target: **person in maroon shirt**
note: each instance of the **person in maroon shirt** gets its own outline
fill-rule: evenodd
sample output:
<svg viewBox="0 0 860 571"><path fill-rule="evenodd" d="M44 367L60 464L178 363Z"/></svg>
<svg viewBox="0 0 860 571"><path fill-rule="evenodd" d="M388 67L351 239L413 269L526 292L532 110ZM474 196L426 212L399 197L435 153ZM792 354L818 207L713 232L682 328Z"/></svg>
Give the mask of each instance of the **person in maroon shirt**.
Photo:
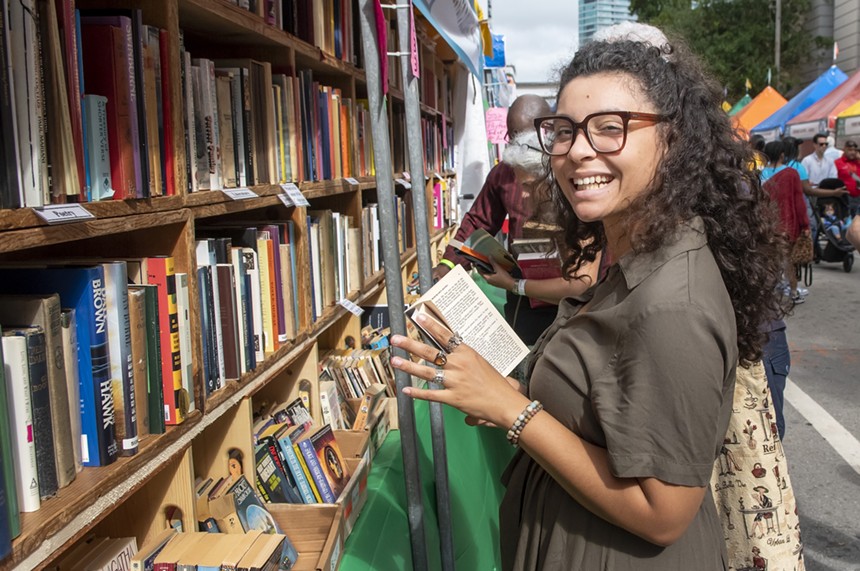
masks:
<svg viewBox="0 0 860 571"><path fill-rule="evenodd" d="M858 146L856 142L852 140L848 140L844 143L843 150L843 156L835 160L835 165L839 179L844 182L849 194L849 209L851 217L855 216L860 208L860 188L858 188L858 181L860 181L860 156L858 156Z"/></svg>
<svg viewBox="0 0 860 571"><path fill-rule="evenodd" d="M463 241L477 229L483 229L493 236L499 232L506 217L509 218L509 240L522 237L523 224L532 217L532 202L529 195L518 182L513 168L501 161L489 173L481 190L468 213L464 217L455 236L456 240ZM546 328L552 323L557 311L556 306L532 309L528 301L508 290L505 308L506 319L526 345L532 345ZM535 95L524 95L517 98L510 107L507 116L508 140L513 139L519 133L534 129L533 121L537 117L551 113L549 105L543 98ZM471 264L456 253L450 245L444 252L442 261L433 270L434 281L439 279L458 264L470 270ZM515 275L517 279L523 276Z"/></svg>

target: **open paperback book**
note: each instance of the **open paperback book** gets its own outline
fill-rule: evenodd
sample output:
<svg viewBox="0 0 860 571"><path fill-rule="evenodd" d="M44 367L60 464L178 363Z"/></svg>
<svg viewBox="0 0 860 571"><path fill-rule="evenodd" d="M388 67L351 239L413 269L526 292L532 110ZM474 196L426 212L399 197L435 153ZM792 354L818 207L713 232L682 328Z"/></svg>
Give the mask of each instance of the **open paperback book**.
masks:
<svg viewBox="0 0 860 571"><path fill-rule="evenodd" d="M499 266L506 271L511 272L516 266L516 261L506 249L491 235L486 230L477 229L462 242L452 238L449 243L457 253L464 257L479 268L485 273L494 273L490 258L494 259Z"/></svg>
<svg viewBox="0 0 860 571"><path fill-rule="evenodd" d="M528 354L529 350L482 291L461 266L456 266L414 304L405 312L413 321L427 341L441 349L448 339L436 340L414 320L420 312L427 315L452 331L459 333L465 342L488 361L500 374L507 376Z"/></svg>

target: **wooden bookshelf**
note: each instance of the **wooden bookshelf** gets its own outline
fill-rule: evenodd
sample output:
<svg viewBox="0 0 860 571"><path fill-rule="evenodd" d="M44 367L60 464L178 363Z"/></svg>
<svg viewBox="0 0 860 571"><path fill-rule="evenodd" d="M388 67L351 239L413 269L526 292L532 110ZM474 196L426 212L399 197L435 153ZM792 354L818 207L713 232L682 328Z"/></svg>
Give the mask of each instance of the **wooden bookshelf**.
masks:
<svg viewBox="0 0 860 571"><path fill-rule="evenodd" d="M0 264L35 263L79 257L107 259L168 255L174 258L178 272L188 273L193 384L196 408L181 425L169 426L164 434L141 437L139 453L100 468L84 468L72 483L44 502L38 511L21 515L22 534L12 542L12 555L0 562L0 570L43 568L56 560L89 534L135 535L139 544L161 531L164 506L179 506L185 526L195 526L194 477L217 472L219 459L226 448L241 447L252 454L249 404L253 395L293 395L294 368L308 374L316 369L318 349L332 347L347 332L359 331L359 319L338 304L328 305L314 321L310 313L310 282L306 275L297 278L300 301L298 334L237 379L228 381L224 387L206 396L202 368L203 343L196 269L195 242L198 228L238 220L262 223L291 220L295 223L297 273L306 274L310 264L307 233L304 223L308 209L330 209L352 216L360 226L362 206L376 200L377 179L368 173L353 177L357 184L339 176L330 180L294 180L311 207L286 207L279 197L283 192L279 182L248 186L258 197L235 201L219 190L188 192L180 65L180 30L186 47L197 58L253 58L293 72L310 69L322 85L334 87L354 101L366 98L365 70L269 24L264 19L225 0L73 0L79 9L142 9L142 23L167 30L169 72L174 170L177 192L173 196L81 203L95 219L61 225L48 225L30 208L0 210ZM308 511L307 530L300 521L290 521L287 529L296 542L323 554L342 549L343 531L330 523L341 519L339 507ZM344 297L360 306L385 296L384 271L363 275L361 283ZM449 72L440 43L420 52L436 74ZM401 269L408 274L417 265L414 246L401 252ZM402 114L403 90L390 89L391 112ZM434 118L449 111L422 104L423 114ZM434 246L447 234L443 228L432 235ZM421 190L397 187L400 196ZM403 222L412 226L411 211ZM442 176L454 178L448 170Z"/></svg>

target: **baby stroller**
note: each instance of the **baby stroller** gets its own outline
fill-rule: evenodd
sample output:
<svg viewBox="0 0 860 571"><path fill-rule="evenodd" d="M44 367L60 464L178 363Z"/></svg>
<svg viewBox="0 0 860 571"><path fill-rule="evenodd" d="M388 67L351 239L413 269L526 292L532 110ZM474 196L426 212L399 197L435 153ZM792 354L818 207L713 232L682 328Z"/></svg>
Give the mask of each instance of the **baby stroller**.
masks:
<svg viewBox="0 0 860 571"><path fill-rule="evenodd" d="M845 272L850 272L853 266L854 258L854 247L844 239L844 232L840 241L824 230L824 213L827 206L832 205L836 216L840 220L845 220L848 216L848 204L847 197L843 195L842 197L819 197L813 212L817 222L818 232L817 238L814 244L815 253L814 262L842 263ZM819 186L823 189L833 189L845 186L839 179L823 179Z"/></svg>

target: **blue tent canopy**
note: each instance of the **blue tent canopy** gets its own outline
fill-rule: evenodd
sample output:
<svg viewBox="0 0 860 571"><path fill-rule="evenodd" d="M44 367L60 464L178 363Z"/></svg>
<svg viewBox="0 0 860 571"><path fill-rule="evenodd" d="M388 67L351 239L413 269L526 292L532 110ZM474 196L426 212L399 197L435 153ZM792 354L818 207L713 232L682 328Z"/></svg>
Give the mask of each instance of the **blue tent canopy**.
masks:
<svg viewBox="0 0 860 571"><path fill-rule="evenodd" d="M779 109L766 119L751 129L752 133L768 131L772 131L776 134L782 133L787 122L821 99L846 80L848 76L835 65L833 65Z"/></svg>

